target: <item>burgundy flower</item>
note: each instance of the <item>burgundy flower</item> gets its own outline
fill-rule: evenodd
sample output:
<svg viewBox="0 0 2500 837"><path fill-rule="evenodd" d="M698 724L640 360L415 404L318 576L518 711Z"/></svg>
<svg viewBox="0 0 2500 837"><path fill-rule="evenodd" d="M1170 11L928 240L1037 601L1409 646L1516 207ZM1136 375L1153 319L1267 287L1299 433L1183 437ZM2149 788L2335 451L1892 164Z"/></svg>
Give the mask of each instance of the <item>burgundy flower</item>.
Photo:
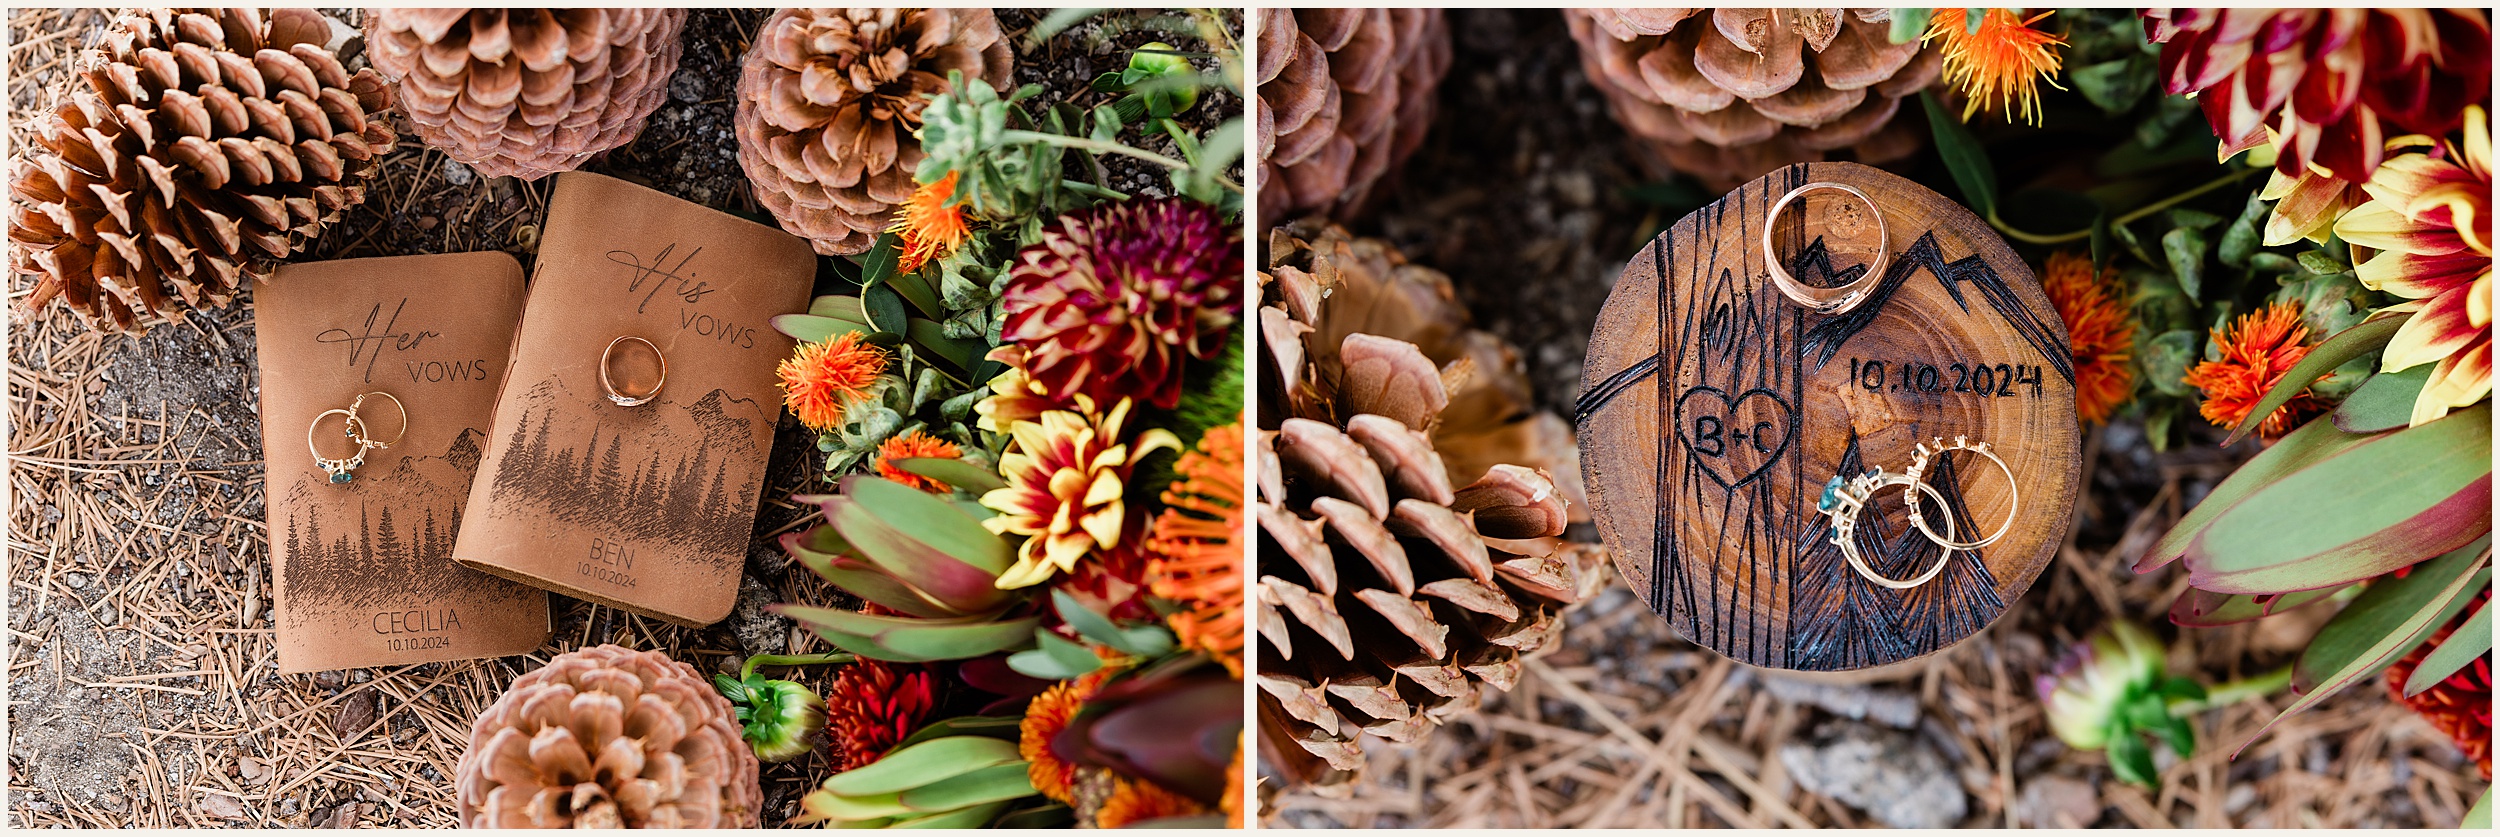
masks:
<svg viewBox="0 0 2500 837"><path fill-rule="evenodd" d="M1176 198L1110 204L1062 216L1045 229L1041 240L1019 252L1004 298L1003 341L1026 349L1024 373L1055 402L1082 393L1107 406L1128 397L1169 410L1179 401L1182 364L1188 359L1209 359L1219 352L1240 313L1242 261L1239 229L1223 222L1212 208Z"/></svg>
<svg viewBox="0 0 2500 837"><path fill-rule="evenodd" d="M875 762L925 723L936 707L932 675L918 666L902 666L862 656L837 673L828 688L824 708L831 769L837 774Z"/></svg>

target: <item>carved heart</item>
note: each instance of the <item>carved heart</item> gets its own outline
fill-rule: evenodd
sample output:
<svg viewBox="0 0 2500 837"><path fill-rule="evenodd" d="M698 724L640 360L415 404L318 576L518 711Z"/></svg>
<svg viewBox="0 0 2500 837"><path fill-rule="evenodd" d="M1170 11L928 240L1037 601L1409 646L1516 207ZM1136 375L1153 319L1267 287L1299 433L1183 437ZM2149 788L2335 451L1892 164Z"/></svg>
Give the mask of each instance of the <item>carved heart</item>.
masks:
<svg viewBox="0 0 2500 837"><path fill-rule="evenodd" d="M1713 387L1694 387L1678 399L1676 409L1677 438L1700 468L1723 488L1731 491L1755 480L1784 455L1795 435L1794 410L1777 392L1757 387L1732 398L1724 391Z"/></svg>

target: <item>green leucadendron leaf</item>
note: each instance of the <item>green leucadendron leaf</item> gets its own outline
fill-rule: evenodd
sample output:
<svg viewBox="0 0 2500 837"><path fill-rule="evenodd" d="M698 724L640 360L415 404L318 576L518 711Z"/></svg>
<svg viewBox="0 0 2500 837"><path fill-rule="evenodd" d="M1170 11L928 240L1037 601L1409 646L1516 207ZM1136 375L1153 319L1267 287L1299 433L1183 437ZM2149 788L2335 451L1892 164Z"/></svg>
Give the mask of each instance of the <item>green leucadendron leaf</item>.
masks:
<svg viewBox="0 0 2500 837"><path fill-rule="evenodd" d="M2468 591L2488 582L2489 534L2464 547L2417 565L2405 577L2380 579L2320 629L2295 666L2294 688L2301 695L2239 749L2243 750L2284 718L2313 706L2344 688L2374 675L2424 641L2433 626L2445 623L2469 601Z"/></svg>
<svg viewBox="0 0 2500 837"><path fill-rule="evenodd" d="M879 517L940 552L994 574L1003 573L1013 562L1013 549L998 535L991 532L966 508L925 492L887 480L861 477L845 480L844 494Z"/></svg>
<svg viewBox="0 0 2500 837"><path fill-rule="evenodd" d="M852 557L877 567L948 608L965 614L995 611L1009 600L1009 593L995 587L999 570L959 558L918 535L922 526L910 518L899 518L872 508L850 496L829 499L823 506L827 521L855 548Z"/></svg>
<svg viewBox="0 0 2500 837"><path fill-rule="evenodd" d="M2183 556L2190 542L2228 509L2284 477L2366 441L2368 437L2342 433L2334 428L2331 421L2321 417L2296 429L2235 470L2196 505L2190 508L2164 537L2146 551L2132 569L2139 573L2148 572Z"/></svg>
<svg viewBox="0 0 2500 837"><path fill-rule="evenodd" d="M2173 624L2185 627L2203 628L2218 627L2254 620L2329 598L2350 585L2337 585L2324 588L2280 594L2259 603L2258 597L2245 594L2229 594L2190 588L2175 600L2169 614Z"/></svg>
<svg viewBox="0 0 2500 837"><path fill-rule="evenodd" d="M1003 487L1007 484L999 475L985 468L960 459L934 458L924 457L892 460L888 463L907 472L938 481L954 488L968 491L977 496Z"/></svg>
<svg viewBox="0 0 2500 837"><path fill-rule="evenodd" d="M2349 433L2375 433L2405 426L2410 423L2412 409L2435 364L2424 363L2404 370L2373 374L2334 411L2334 422L2340 430Z"/></svg>
<svg viewBox="0 0 2500 837"><path fill-rule="evenodd" d="M955 736L934 739L898 749L868 765L836 775L824 781L822 788L840 796L861 797L902 793L928 786L939 781L1002 765L1021 764L1017 743L983 736Z"/></svg>
<svg viewBox="0 0 2500 837"><path fill-rule="evenodd" d="M2481 795L2464 816L2459 829L2476 829L2487 830L2492 828L2492 788L2487 786Z"/></svg>
<svg viewBox="0 0 2500 837"><path fill-rule="evenodd" d="M944 812L1011 800L1037 793L1029 780L1029 767L1020 761L977 769L900 793L899 801L910 810L921 812Z"/></svg>
<svg viewBox="0 0 2500 837"><path fill-rule="evenodd" d="M2455 549L2491 532L2491 408L2488 402L2416 428L2367 436L2346 450L2273 480L2220 514L2184 545L2182 558L2189 568L2192 587L2226 593L2267 593L2309 589L2367 579Z"/></svg>
<svg viewBox="0 0 2500 837"><path fill-rule="evenodd" d="M897 819L879 827L887 829L973 829L987 827L1010 805L1011 799L966 807L923 816ZM1018 765L1014 769L1027 772L1026 766Z"/></svg>
<svg viewBox="0 0 2500 837"><path fill-rule="evenodd" d="M2452 632L2449 637L2424 658L2404 684L2406 698L2417 695L2487 654L2493 647L2491 608L2486 604Z"/></svg>
<svg viewBox="0 0 2500 837"><path fill-rule="evenodd" d="M871 327L862 322L851 321L838 317L809 314L786 314L773 317L771 321L776 330L801 342L818 343L829 341L844 333L873 331Z"/></svg>
<svg viewBox="0 0 2500 837"><path fill-rule="evenodd" d="M1992 217L1996 206L1997 182L1995 173L1986 153L1964 124L1943 105L1931 91L1922 91L1921 97L1925 113L1940 154L1956 184L1974 213L1982 217Z"/></svg>
<svg viewBox="0 0 2500 837"><path fill-rule="evenodd" d="M993 621L979 616L961 619L931 619L874 616L838 609L784 604L772 606L771 610L794 619L844 651L890 662L928 662L976 657L1013 649L1032 640L1038 617Z"/></svg>
<svg viewBox="0 0 2500 837"><path fill-rule="evenodd" d="M2263 419L2294 398L2312 382L2355 358L2383 349L2410 315L2384 315L2373 317L2329 337L2313 348L2296 364L2279 378L2275 386L2252 408L2247 417L2227 438L2225 444L2233 444L2255 431Z"/></svg>

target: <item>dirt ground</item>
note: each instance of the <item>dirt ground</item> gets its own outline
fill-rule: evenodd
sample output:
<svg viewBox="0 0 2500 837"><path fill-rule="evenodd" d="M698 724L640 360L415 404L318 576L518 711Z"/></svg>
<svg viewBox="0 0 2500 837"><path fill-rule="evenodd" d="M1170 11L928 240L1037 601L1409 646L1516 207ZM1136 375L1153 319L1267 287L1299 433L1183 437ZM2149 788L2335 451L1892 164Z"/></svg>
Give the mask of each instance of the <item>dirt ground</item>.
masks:
<svg viewBox="0 0 2500 837"><path fill-rule="evenodd" d="M569 649L605 642L665 651L704 670L733 670L746 654L824 651L821 642L760 609L773 601L843 604L845 598L805 571L792 571L773 538L808 523L807 511L783 499L822 478L812 437L786 418L778 434L737 613L707 630L684 629L557 596L555 640L529 656L280 677L275 670L252 308L247 294L226 309L195 312L137 338L90 332L63 306L23 311L31 279L12 276L9 295L8 824L14 827L455 826L449 774L468 742L470 721L516 676ZM504 249L528 262L553 182L486 178L417 145L402 125L403 146L386 159L382 181L305 259ZM584 166L723 210L761 218L736 159L731 123L738 63L766 10L696 10L668 98L635 143ZM14 145L68 80L74 56L105 18L92 10L19 9L11 13L9 124ZM1019 82L1041 82L1089 107L1108 98L1081 88L1139 44L1172 37L1084 24L1029 54L1022 41L1040 13L1001 10L1001 21L1019 49ZM766 823L779 824L826 771L814 756L765 770ZM1215 92L1182 121L1200 132L1240 110L1240 98ZM1162 176L1113 164L1114 180L1135 194L1162 195ZM780 675L823 687L823 669ZM1141 145L1168 153L1167 138Z"/></svg>
<svg viewBox="0 0 2500 837"><path fill-rule="evenodd" d="M1945 652L1870 676L1796 676L1743 667L1687 642L1620 587L1573 616L1560 651L1533 663L1520 686L1410 748L1369 740L1367 778L1337 794L1286 793L1271 825L1283 827L1828 826L2453 827L2486 783L2440 734L2388 699L2375 678L2277 726L2235 759L2230 756L2290 699L2283 694L2198 716L2199 751L2190 760L2159 753L2162 788L2150 792L2115 781L2101 754L2076 754L2049 734L2032 682L2064 647L2111 617L2146 622L2172 643L2170 665L2211 685L2288 664L2327 612L2297 612L2230 629L2181 631L2163 617L2186 580L2180 572L2131 573L2132 560L2253 448L2218 449L2219 433L2163 455L2152 452L2135 424L2088 431L2085 496L2074 535L2051 569L1989 630ZM1579 389L1588 329L1627 256L1698 201L1646 180L1585 76L1560 17L1551 11L1452 10L1455 56L1431 135L1378 215L1357 231L1390 238L1420 262L1447 271L1480 324L1519 345L1545 406L1563 412Z"/></svg>

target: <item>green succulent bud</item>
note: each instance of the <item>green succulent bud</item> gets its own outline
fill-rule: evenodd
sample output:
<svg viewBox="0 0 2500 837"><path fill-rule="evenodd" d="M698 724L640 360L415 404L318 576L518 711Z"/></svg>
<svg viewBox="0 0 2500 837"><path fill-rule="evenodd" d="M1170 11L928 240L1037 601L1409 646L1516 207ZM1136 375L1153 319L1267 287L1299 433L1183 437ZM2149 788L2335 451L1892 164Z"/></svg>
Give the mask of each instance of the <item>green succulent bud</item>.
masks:
<svg viewBox="0 0 2500 837"><path fill-rule="evenodd" d="M2193 728L2182 716L2205 704L2207 691L2193 680L2165 674L2163 644L2142 627L2130 622L2116 620L2073 647L2036 684L2052 730L2062 741L2079 750L2107 750L2111 768L2121 780L2151 787L2158 777L2146 735L2156 736L2182 758L2194 752Z"/></svg>
<svg viewBox="0 0 2500 837"><path fill-rule="evenodd" d="M802 685L787 680L771 680L749 673L742 679L734 679L725 674L715 675L716 686L733 704L735 716L742 726L742 737L749 742L758 758L767 763L786 762L808 752L812 747L811 736L826 725L823 699Z"/></svg>

